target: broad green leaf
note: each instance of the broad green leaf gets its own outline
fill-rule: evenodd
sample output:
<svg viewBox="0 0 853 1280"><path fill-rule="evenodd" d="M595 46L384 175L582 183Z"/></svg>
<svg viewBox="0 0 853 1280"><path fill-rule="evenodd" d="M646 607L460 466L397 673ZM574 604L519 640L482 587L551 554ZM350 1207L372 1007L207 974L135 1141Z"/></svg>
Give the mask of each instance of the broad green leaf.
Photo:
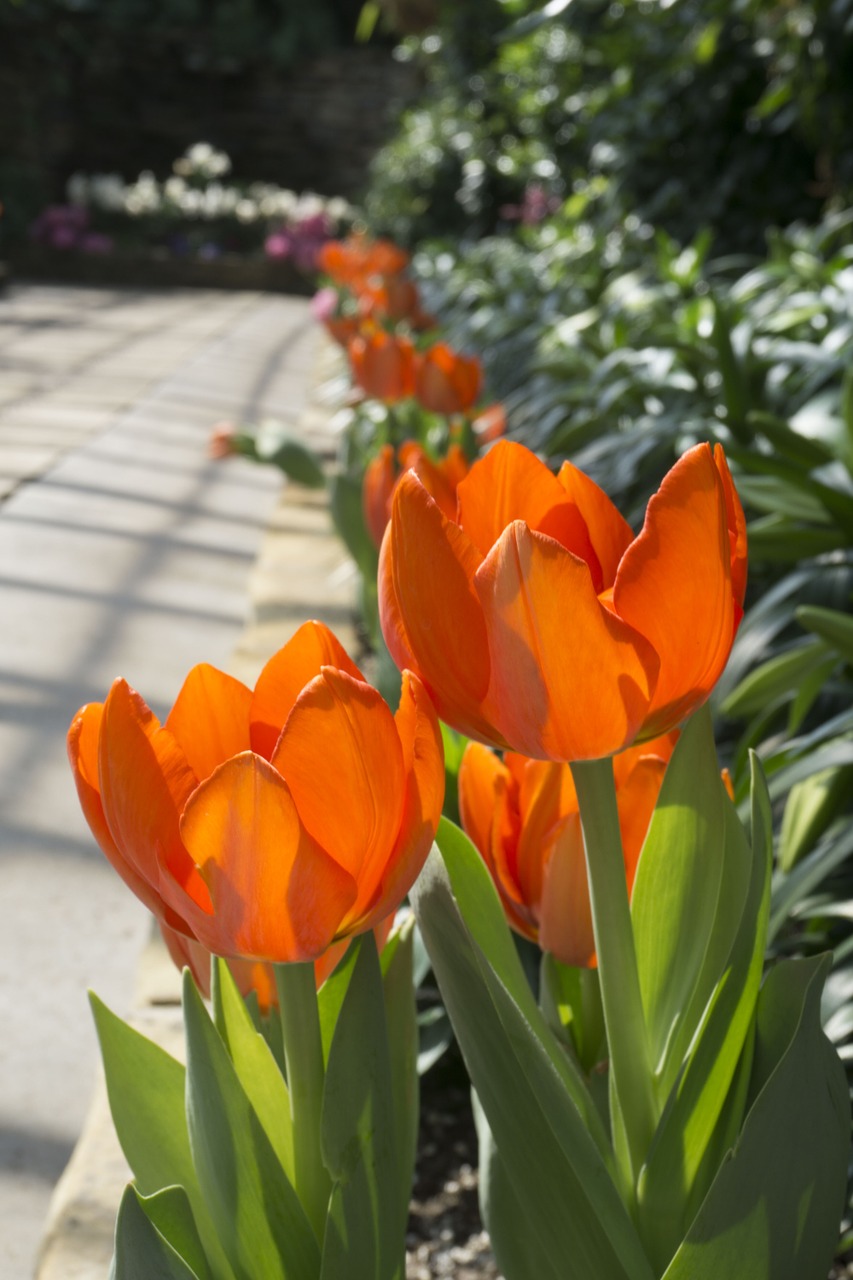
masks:
<svg viewBox="0 0 853 1280"><path fill-rule="evenodd" d="M733 862L727 857L715 927L710 939L702 977L715 983L683 1068L669 1096L638 1184L638 1204L642 1233L657 1266L666 1265L687 1225L689 1208L703 1196L715 1171L708 1152L720 1145L720 1135L738 1131L746 1091L741 1090L737 1101L739 1069L747 1042L760 983L769 911L770 861L770 829L765 822L768 805L764 780L753 758L756 824L752 854L732 803L724 793L719 803L725 816L725 853L735 855ZM690 917L684 916L679 923L685 933L694 926ZM750 871L746 886L740 876L744 858ZM733 876L728 873L731 866L738 867ZM735 1082L735 1101L730 1092Z"/></svg>
<svg viewBox="0 0 853 1280"><path fill-rule="evenodd" d="M740 1137L722 1166L701 1207L665 1273L663 1280L718 1280L724 1276L748 1276L750 1280L825 1280L831 1262L845 1199L850 1122L850 1107L843 1067L820 1027L820 994L829 961L824 958L784 961L771 971L760 994L749 1109Z"/></svg>
<svg viewBox="0 0 853 1280"><path fill-rule="evenodd" d="M109 1280L174 1280L205 1280L207 1273L195 1271L150 1220L132 1183L126 1189L122 1198L116 1224L115 1251Z"/></svg>
<svg viewBox="0 0 853 1280"><path fill-rule="evenodd" d="M329 484L329 500L331 517L336 530L364 578L369 580L375 578L378 566L378 553L370 538L364 521L360 480L343 473L336 473Z"/></svg>
<svg viewBox="0 0 853 1280"><path fill-rule="evenodd" d="M132 1170L141 1195L150 1196L169 1186L180 1185L186 1190L207 1256L216 1275L224 1280L231 1280L233 1272L225 1257L214 1222L199 1185L191 1154L185 1107L185 1066L111 1012L93 993L89 995L100 1043L111 1111L119 1142Z"/></svg>
<svg viewBox="0 0 853 1280"><path fill-rule="evenodd" d="M290 1098L283 1075L265 1039L256 1029L244 1001L225 961L216 957L213 962L211 992L214 1022L229 1055L240 1083L259 1120L288 1179L292 1182L294 1174L293 1141Z"/></svg>
<svg viewBox="0 0 853 1280"><path fill-rule="evenodd" d="M193 1159L204 1194L220 1228L225 1248L239 1280L253 1280L261 1273L267 1280L317 1280L319 1273L319 1247L296 1193L290 1183L237 1076L226 1049L207 1012L189 973L184 971L183 1002L187 1042L187 1121Z"/></svg>
<svg viewBox="0 0 853 1280"><path fill-rule="evenodd" d="M465 928L500 982L525 1019L537 1032L545 1049L563 1079L564 1085L602 1153L609 1152L609 1139L599 1123L583 1078L575 1065L555 1043L535 999L510 930L495 886L480 855L460 828L442 818L439 825L436 841L450 881L452 895L464 920ZM422 932L435 969L435 956L422 927Z"/></svg>
<svg viewBox="0 0 853 1280"><path fill-rule="evenodd" d="M853 617L846 613L817 606L801 606L795 610L795 618L804 628L820 637L831 646L849 663L853 663Z"/></svg>
<svg viewBox="0 0 853 1280"><path fill-rule="evenodd" d="M291 432L276 422L262 423L256 438L256 449L258 460L278 467L289 479L307 488L319 489L325 487L326 479L321 463L316 454Z"/></svg>
<svg viewBox="0 0 853 1280"><path fill-rule="evenodd" d="M350 945L342 958L317 993L318 1010L324 1058L324 1062L328 1063L328 1057L341 1009L351 979L357 956L355 949Z"/></svg>
<svg viewBox="0 0 853 1280"><path fill-rule="evenodd" d="M668 1095L728 956L737 928L750 874L750 856L745 838L730 830L726 815L731 807L722 784L710 715L705 707L685 727L669 763L640 858L632 896L632 910L639 975L648 1030L650 1053L662 1105Z"/></svg>
<svg viewBox="0 0 853 1280"><path fill-rule="evenodd" d="M407 1216L410 1198L410 1173L414 1169L419 1125L419 1030L416 1006L413 967L415 920L409 912L387 942L380 957L393 1097L396 1141L401 1172L399 1186L402 1199L401 1211L404 1224Z"/></svg>
<svg viewBox="0 0 853 1280"><path fill-rule="evenodd" d="M528 994L522 1003L514 998L521 974L505 958L514 952L498 901L484 864L468 841L448 824L442 825L438 838L442 856L434 849L413 892L415 909L462 1052L512 1185L518 1228L534 1235L551 1266L547 1279L564 1276L569 1258L575 1280L652 1280L652 1274L632 1223L587 1124L601 1128L588 1097L583 1101L586 1124L572 1095L579 1090L556 1065L561 1051ZM512 992L500 975L502 968L508 973ZM480 944L481 937L492 955L487 955Z"/></svg>
<svg viewBox="0 0 853 1280"><path fill-rule="evenodd" d="M136 1193L141 1208L152 1225L200 1280L212 1280L212 1274L207 1261L188 1198L182 1187L172 1186L147 1198Z"/></svg>
<svg viewBox="0 0 853 1280"><path fill-rule="evenodd" d="M396 1144L393 1086L381 969L372 935L365 935L350 946L356 957L345 999L339 1013L327 1064L321 1123L323 1160L333 1182L323 1246L320 1280L402 1280L405 1249L405 1225L408 1196L401 1196L401 1178L408 1189L411 1172L401 1164L411 1151L408 1132L399 1153Z"/></svg>

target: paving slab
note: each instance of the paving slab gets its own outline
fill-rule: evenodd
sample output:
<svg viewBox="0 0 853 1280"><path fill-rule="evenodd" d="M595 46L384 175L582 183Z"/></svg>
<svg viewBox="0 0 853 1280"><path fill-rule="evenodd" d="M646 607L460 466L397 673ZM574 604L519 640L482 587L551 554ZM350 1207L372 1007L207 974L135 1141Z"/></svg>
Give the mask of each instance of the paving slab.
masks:
<svg viewBox="0 0 853 1280"><path fill-rule="evenodd" d="M161 716L168 710L189 667L207 660L252 680L267 657L307 615L274 609L275 576L300 584L300 606L326 603L340 632L347 626L352 582L316 500L309 498L288 557L265 531L282 498L279 474L237 458L218 464L205 458L206 439L217 417L281 416L297 425L309 402L316 366L317 335L304 300L258 295L12 287L0 302L0 458L21 444L8 434L15 403L32 407L67 394L69 404L96 403L108 413L93 415L91 434L70 414L66 448L54 442L49 467L35 479L23 477L0 503L0 1013L0 1275L5 1280L31 1280L52 1190L80 1135L96 1076L97 1050L84 991L91 985L118 1012L131 1008L139 955L149 931L148 915L109 868L82 820L65 758L64 739L70 718L82 702L102 699L115 675L124 674ZM71 1177L71 1212L55 1211L39 1277L53 1257L51 1280L76 1280L65 1248L75 1215L87 1218L87 1195ZM99 358L63 359L61 333L90 325L97 331ZM26 344L33 380L23 390L14 355L18 330L37 329L51 340ZM115 368L135 365L134 348L148 354L146 375L129 394ZM109 1194L94 1217L109 1239L118 1198ZM256 573L257 610L253 616L248 590ZM2 395L8 373L18 399ZM299 508L297 490L285 494Z"/></svg>

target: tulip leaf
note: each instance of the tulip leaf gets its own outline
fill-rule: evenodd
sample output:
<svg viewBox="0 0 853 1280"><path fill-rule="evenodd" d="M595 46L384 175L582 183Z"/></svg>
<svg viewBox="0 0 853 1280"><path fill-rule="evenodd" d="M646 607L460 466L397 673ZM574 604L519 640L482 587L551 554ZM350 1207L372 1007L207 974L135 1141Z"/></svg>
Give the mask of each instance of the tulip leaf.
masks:
<svg viewBox="0 0 853 1280"><path fill-rule="evenodd" d="M413 915L409 912L402 925L398 926L387 942L380 957L391 1073L396 1138L401 1174L399 1180L404 1224L408 1213L410 1198L409 1175L414 1168L419 1124L419 1031L415 998L414 971L414 942L415 924Z"/></svg>
<svg viewBox="0 0 853 1280"><path fill-rule="evenodd" d="M193 1159L204 1195L221 1229L223 1244L240 1280L249 1280L261 1273L270 1280L317 1280L319 1272L319 1251L316 1239L300 1203L239 1080L225 1046L206 1011L188 970L184 972L183 1003L187 1042L187 1121Z"/></svg>
<svg viewBox="0 0 853 1280"><path fill-rule="evenodd" d="M325 487L326 479L319 457L297 437L278 422L267 420L258 429L255 439L257 461L277 466L290 480L307 488L319 489Z"/></svg>
<svg viewBox="0 0 853 1280"><path fill-rule="evenodd" d="M545 1023L524 979L499 901L483 861L464 835L445 820L439 827L438 841L412 893L416 913L465 1061L512 1186L516 1221L541 1242L537 1253L551 1262L544 1280L557 1280L566 1274L566 1260L570 1258L574 1280L652 1280L652 1273L598 1143L603 1127L587 1092Z"/></svg>
<svg viewBox="0 0 853 1280"><path fill-rule="evenodd" d="M667 1101L638 1184L638 1205L643 1236L656 1264L665 1265L682 1236L697 1201L702 1198L716 1171L717 1163L739 1127L745 1102L745 1079L751 1047L749 1034L760 983L769 909L771 847L766 788L757 760L753 757L755 817L752 852L734 808L721 787L717 803L724 820L724 874L714 922L696 991L688 997L700 1020L695 1031L688 1024L673 1036L673 1045L683 1045L682 1030L690 1033L692 1043L670 1061L670 1070L680 1071ZM693 918L686 916L679 923L686 934L694 928ZM750 878L745 886L740 873L745 860ZM708 982L713 983L702 1008Z"/></svg>
<svg viewBox="0 0 853 1280"><path fill-rule="evenodd" d="M125 1189L116 1221L115 1249L109 1280L177 1280L206 1280L210 1277L197 1235L193 1238L194 1225L188 1201L183 1195L183 1204L193 1230L182 1230L177 1223L183 1212L173 1192L182 1193L180 1187L169 1188L152 1198L142 1198L132 1184ZM165 1235L157 1218L161 1214L167 1218L202 1269L192 1266L171 1235Z"/></svg>
<svg viewBox="0 0 853 1280"><path fill-rule="evenodd" d="M333 1181L323 1245L321 1280L393 1280L400 1275L404 1257L405 1213L409 1198L401 1196L401 1176L408 1187L409 1174L402 1169L396 1146L392 1074L381 970L373 937L370 933L352 944L355 961L330 1048L324 1088L321 1127L323 1161Z"/></svg>
<svg viewBox="0 0 853 1280"><path fill-rule="evenodd" d="M233 1064L237 1076L289 1180L293 1180L294 1160L290 1097L285 1080L266 1040L256 1029L244 1000L225 961L214 957L212 968L211 995L215 1024Z"/></svg>
<svg viewBox="0 0 853 1280"><path fill-rule="evenodd" d="M845 1197L850 1108L843 1067L820 1027L820 993L829 965L828 956L813 959L782 961L768 975L759 997L748 1113L740 1135L727 1157L662 1280L718 1280L722 1276L749 1276L751 1280L823 1280L829 1271Z"/></svg>
<svg viewBox="0 0 853 1280"><path fill-rule="evenodd" d="M329 483L329 501L331 518L336 531L366 580L375 580L378 563L378 553L367 531L362 508L362 489L360 479L344 473L336 473Z"/></svg>
<svg viewBox="0 0 853 1280"><path fill-rule="evenodd" d="M731 806L721 781L709 711L704 707L684 728L668 766L638 865L632 899L632 912L639 973L650 1042L651 1057L662 1103L670 1092L687 1050L718 982L736 932L749 879L751 857L745 835L726 821Z"/></svg>
<svg viewBox="0 0 853 1280"><path fill-rule="evenodd" d="M93 993L89 993L101 1049L111 1111L118 1139L142 1195L150 1196L171 1185L181 1185L186 1191L207 1255L217 1276L230 1280L234 1274L225 1257L214 1222L204 1198L192 1161L185 1109L186 1068L159 1046L116 1016Z"/></svg>

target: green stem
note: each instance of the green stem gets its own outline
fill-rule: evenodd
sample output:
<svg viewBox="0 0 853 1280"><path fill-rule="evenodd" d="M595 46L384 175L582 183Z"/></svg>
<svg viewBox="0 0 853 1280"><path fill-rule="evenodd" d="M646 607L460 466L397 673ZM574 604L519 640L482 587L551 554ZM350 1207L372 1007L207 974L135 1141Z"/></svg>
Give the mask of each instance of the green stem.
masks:
<svg viewBox="0 0 853 1280"><path fill-rule="evenodd" d="M633 1186L645 1159L658 1120L641 995L611 759L571 763L579 803L584 839L594 932L611 1073L623 1120Z"/></svg>
<svg viewBox="0 0 853 1280"><path fill-rule="evenodd" d="M295 1189L321 1245L323 1241L331 1184L321 1153L321 1121L325 1071L313 963L275 964L275 975L279 1004L292 1122Z"/></svg>

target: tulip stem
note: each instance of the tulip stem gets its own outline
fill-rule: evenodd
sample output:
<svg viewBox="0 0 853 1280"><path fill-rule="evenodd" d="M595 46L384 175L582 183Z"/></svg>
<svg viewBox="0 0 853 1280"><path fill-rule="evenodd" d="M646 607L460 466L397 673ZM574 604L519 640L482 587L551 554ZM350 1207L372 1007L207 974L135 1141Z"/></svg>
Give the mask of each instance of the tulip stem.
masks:
<svg viewBox="0 0 853 1280"><path fill-rule="evenodd" d="M292 1123L295 1189L321 1246L325 1229L331 1180L321 1157L321 1123L325 1070L315 980L314 965L309 962L274 965L279 1004Z"/></svg>
<svg viewBox="0 0 853 1280"><path fill-rule="evenodd" d="M581 814L598 967L611 1073L621 1113L633 1187L648 1152L658 1119L639 979L611 759L572 762L571 766ZM611 1121L616 1139L616 1117Z"/></svg>

